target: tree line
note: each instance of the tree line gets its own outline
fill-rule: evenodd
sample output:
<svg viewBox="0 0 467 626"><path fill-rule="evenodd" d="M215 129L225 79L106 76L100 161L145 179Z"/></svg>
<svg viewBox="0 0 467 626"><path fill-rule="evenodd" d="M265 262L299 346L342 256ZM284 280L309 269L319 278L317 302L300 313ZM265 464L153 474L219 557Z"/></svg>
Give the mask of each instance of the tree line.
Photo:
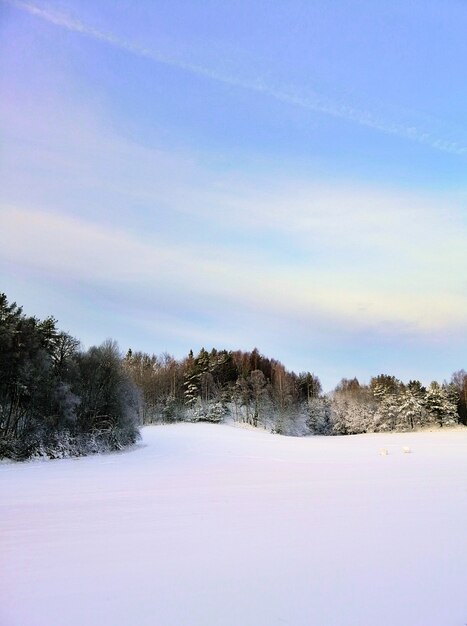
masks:
<svg viewBox="0 0 467 626"><path fill-rule="evenodd" d="M376 376L366 386L355 379L343 379L332 392L324 393L319 378L312 372L295 373L287 370L280 361L266 357L258 351L201 350L195 355L191 350L185 358L177 359L166 353L159 355L129 351L122 357L115 342L110 340L83 351L78 340L57 328L57 321L51 317L44 320L27 316L16 303L9 304L5 294L0 294L0 457L22 459L37 455L57 457L120 449L134 443L139 435L139 425L180 421L204 421L216 423L229 420L286 435L340 435L399 430L403 431L432 426L443 427L467 423L467 373L463 370L456 372L449 382L433 382L426 387L416 380L405 383L388 374Z"/></svg>
<svg viewBox="0 0 467 626"><path fill-rule="evenodd" d="M452 375L451 381L440 384L434 380L427 388L415 379L406 384L390 375L379 375L372 378L367 386L355 379L343 379L331 393L323 393L319 377L309 372L296 374L287 370L279 361L262 356L256 349L251 352L218 350L213 349L209 352L203 348L195 357L191 351L185 359L177 360L167 354L159 356L129 350L124 359L124 366L142 395L143 423L169 422L178 420L219 422L228 419L266 429L279 434L296 435L318 434L323 435L340 435L370 432L403 431L432 426L451 426L459 423L467 425L467 372L461 370Z"/></svg>

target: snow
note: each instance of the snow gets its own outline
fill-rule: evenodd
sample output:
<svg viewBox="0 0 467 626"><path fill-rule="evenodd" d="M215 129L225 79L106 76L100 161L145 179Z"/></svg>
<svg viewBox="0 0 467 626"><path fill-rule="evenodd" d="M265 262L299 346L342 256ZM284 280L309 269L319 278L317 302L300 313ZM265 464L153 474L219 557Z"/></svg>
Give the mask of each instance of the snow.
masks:
<svg viewBox="0 0 467 626"><path fill-rule="evenodd" d="M222 425L181 424L143 428L143 445L127 452L77 459L0 465L0 626L285 626L463 626L467 621L467 430L332 437L289 438Z"/></svg>

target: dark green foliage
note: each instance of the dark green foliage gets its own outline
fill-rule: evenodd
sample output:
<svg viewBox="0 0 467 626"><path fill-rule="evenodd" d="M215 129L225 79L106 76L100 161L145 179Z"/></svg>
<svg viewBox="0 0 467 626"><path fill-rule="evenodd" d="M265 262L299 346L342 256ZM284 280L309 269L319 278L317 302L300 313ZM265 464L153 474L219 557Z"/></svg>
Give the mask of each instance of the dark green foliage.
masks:
<svg viewBox="0 0 467 626"><path fill-rule="evenodd" d="M318 377L308 372L298 374L300 375L297 378L297 385L300 396L300 399L304 400L309 401L313 398L317 398L321 394L322 390L321 384Z"/></svg>
<svg viewBox="0 0 467 626"><path fill-rule="evenodd" d="M138 413L138 395L123 367L117 344L109 340L98 347L92 347L86 352L77 355L78 372L77 391L80 401L77 410L77 429L82 432L105 431L117 433L129 443L135 440L137 434L136 421Z"/></svg>
<svg viewBox="0 0 467 626"><path fill-rule="evenodd" d="M138 405L136 391L124 370L116 345L111 342L83 353L79 351L79 342L68 334L58 330L56 320L51 317L41 321L34 317L27 317L15 303L9 304L5 295L0 293L0 456L23 459L35 454L44 454L54 457L122 447L135 441L138 435L136 421Z"/></svg>
<svg viewBox="0 0 467 626"><path fill-rule="evenodd" d="M467 425L467 372L463 369L453 373L451 381L451 387L455 389L455 391L457 402L457 409L459 417L459 422L462 424Z"/></svg>

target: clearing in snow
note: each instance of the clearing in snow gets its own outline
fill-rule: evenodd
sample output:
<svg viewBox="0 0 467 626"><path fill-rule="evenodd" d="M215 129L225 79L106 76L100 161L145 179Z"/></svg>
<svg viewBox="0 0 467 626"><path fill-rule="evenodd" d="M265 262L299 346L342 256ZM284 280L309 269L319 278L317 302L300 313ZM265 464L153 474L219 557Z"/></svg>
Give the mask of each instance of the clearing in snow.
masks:
<svg viewBox="0 0 467 626"><path fill-rule="evenodd" d="M142 445L131 451L71 460L0 464L0 557L1 561L0 622L2 626L248 626L463 626L467 621L467 430L342 437L287 438L250 430L205 424L144 427Z"/></svg>

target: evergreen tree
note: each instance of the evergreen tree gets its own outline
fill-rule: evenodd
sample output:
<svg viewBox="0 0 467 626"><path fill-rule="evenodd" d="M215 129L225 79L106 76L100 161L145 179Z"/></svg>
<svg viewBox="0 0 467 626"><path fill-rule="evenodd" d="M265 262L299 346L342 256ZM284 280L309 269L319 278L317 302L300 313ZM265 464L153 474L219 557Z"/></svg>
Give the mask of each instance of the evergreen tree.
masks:
<svg viewBox="0 0 467 626"><path fill-rule="evenodd" d="M311 397L306 404L307 410L307 414L306 425L310 432L315 435L327 435L331 433L331 407L329 399L324 396L322 397Z"/></svg>
<svg viewBox="0 0 467 626"><path fill-rule="evenodd" d="M459 420L461 424L467 425L467 372L463 369L458 371L453 374L451 380L451 384L456 388L457 392L457 399L456 401Z"/></svg>
<svg viewBox="0 0 467 626"><path fill-rule="evenodd" d="M428 414L434 422L436 422L440 427L453 425L458 422L457 408L454 403L449 397L448 393L435 381L433 381L428 388L425 398L425 404Z"/></svg>
<svg viewBox="0 0 467 626"><path fill-rule="evenodd" d="M25 458L39 452L51 456L67 454L83 454L94 450L95 434L101 430L104 417L110 429L105 441L101 440L106 450L133 442L138 434L134 414L130 414L129 408L134 406L135 391L123 373L120 356L115 353L112 366L106 368L104 358L90 358L100 351L107 354L107 347L94 348L84 354L79 352L79 342L68 334L58 330L56 320L51 316L42 321L34 317L27 317L15 303L9 305L5 294L0 294L0 457ZM116 384L108 387L113 379Z"/></svg>
<svg viewBox="0 0 467 626"><path fill-rule="evenodd" d="M398 430L413 429L422 426L426 420L426 413L424 399L424 392L422 387L419 382L419 387L409 383L406 388L401 394L399 399L398 414L398 418L396 422L396 427Z"/></svg>

